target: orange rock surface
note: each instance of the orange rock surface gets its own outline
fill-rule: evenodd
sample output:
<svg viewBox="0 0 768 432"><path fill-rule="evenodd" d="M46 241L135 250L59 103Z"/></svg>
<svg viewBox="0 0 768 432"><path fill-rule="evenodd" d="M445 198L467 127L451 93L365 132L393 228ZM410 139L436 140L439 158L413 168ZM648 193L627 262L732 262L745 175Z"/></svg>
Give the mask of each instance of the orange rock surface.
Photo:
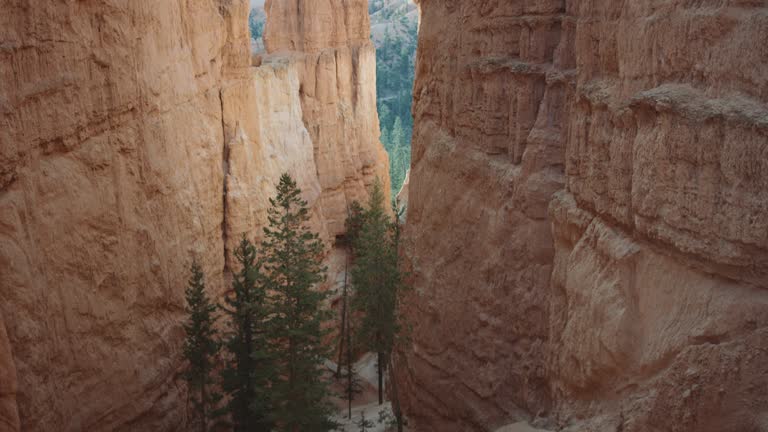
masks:
<svg viewBox="0 0 768 432"><path fill-rule="evenodd" d="M571 431L740 431L765 429L768 409L768 188L768 16L762 2L630 2L541 0L515 2L422 0L419 48L415 89L413 163L410 178L405 247L416 287L406 307L414 331L397 362L406 408L418 430L484 431L521 420L535 420L535 425Z"/></svg>
<svg viewBox="0 0 768 432"><path fill-rule="evenodd" d="M6 0L0 10L0 231L0 429L28 431L180 430L186 426L186 390L180 375L184 294L190 260L200 260L214 295L221 294L231 260L226 257L242 233L257 239L265 222L264 211L278 175L286 170L296 177L313 209L315 225L329 244L343 229L347 200L365 198L366 188L378 174L387 182L387 158L378 140L373 53L367 46L367 10L353 7L342 17L350 29L325 40L294 32L286 34L300 45L292 55L265 60L260 67L252 67L247 30L248 0L226 0L101 2L88 0L26 4ZM293 10L273 0L271 19L289 23Z"/></svg>
<svg viewBox="0 0 768 432"><path fill-rule="evenodd" d="M405 307L413 330L395 360L403 403L416 430L441 432L527 428L568 431L679 432L763 431L768 427L768 24L765 4L755 0L713 1L420 0L421 25L415 87L413 161L409 177L404 250L415 286ZM375 58L365 0L266 0L265 55L250 59L246 0L25 2L6 0L0 6L0 311L0 431L184 430L187 421L181 355L184 286L190 260L200 260L215 296L223 293L233 246L242 234L258 239L276 177L286 170L295 176L312 208L313 224L328 245L343 232L348 202L365 199L367 187L379 176L388 192L387 159L378 139L375 91ZM334 250L329 285L338 284L344 256Z"/></svg>
<svg viewBox="0 0 768 432"><path fill-rule="evenodd" d="M17 387L17 379L15 366L7 333L1 315L0 318L0 430L16 431L20 429L20 423L16 399Z"/></svg>
<svg viewBox="0 0 768 432"><path fill-rule="evenodd" d="M388 157L379 140L379 123L376 108L376 84L375 49L370 38L370 25L366 0L268 0L264 6L268 17L264 38L269 60L276 58L296 66L299 82L303 118L315 148L316 173L321 187L320 203L330 235L343 234L348 204L353 200L365 201L368 188L377 176L389 192Z"/></svg>

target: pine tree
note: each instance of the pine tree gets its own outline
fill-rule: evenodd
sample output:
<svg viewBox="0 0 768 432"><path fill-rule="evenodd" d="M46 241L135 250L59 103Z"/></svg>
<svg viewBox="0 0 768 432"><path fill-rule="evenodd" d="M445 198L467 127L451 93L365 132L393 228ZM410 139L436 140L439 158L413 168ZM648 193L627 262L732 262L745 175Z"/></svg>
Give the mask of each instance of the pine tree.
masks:
<svg viewBox="0 0 768 432"><path fill-rule="evenodd" d="M354 318L351 312L351 308L347 308L346 330L343 336L345 340L345 348L343 354L343 361L345 372L345 381L344 396L347 401L348 407L348 418L352 419L352 404L355 397L364 391L363 384L356 369L354 360L355 346L353 342L354 326Z"/></svg>
<svg viewBox="0 0 768 432"><path fill-rule="evenodd" d="M351 305L350 292L347 283L347 276L345 273L345 278L343 294L343 328L341 334L342 343L340 351L340 365L344 365L346 376L344 395L347 401L348 407L348 418L352 419L352 404L355 397L363 391L363 385L355 367L354 359L355 347L353 343L353 335L355 331L354 321L355 321ZM350 227L353 227L357 218L362 222L362 213L357 217L350 215L347 226L348 236L350 232ZM349 266L345 266L345 272L346 274ZM358 203L358 209L362 210ZM351 249L349 254L352 255Z"/></svg>
<svg viewBox="0 0 768 432"><path fill-rule="evenodd" d="M395 120L390 139L391 140L390 161L390 174L392 185L392 193L397 193L404 182L406 174L410 164L410 149L406 141L405 132L401 118L398 116Z"/></svg>
<svg viewBox="0 0 768 432"><path fill-rule="evenodd" d="M259 39L263 36L263 32L265 23L260 19L256 9L251 9L248 20L248 24L251 38L255 40Z"/></svg>
<svg viewBox="0 0 768 432"><path fill-rule="evenodd" d="M348 418L352 419L352 405L355 398L358 395L363 392L363 384L354 363L354 356L353 358L354 348L352 342L351 333L352 329L351 326L346 336L347 338L347 344L345 365L346 379L344 394L348 404Z"/></svg>
<svg viewBox="0 0 768 432"><path fill-rule="evenodd" d="M393 148L399 148L405 145L405 133L402 122L401 117L397 116L395 119L393 127L391 134L391 139Z"/></svg>
<svg viewBox="0 0 768 432"><path fill-rule="evenodd" d="M381 131L381 135L380 140L381 142L388 154L392 154L393 149L392 147L392 143L389 131L385 126L382 126Z"/></svg>
<svg viewBox="0 0 768 432"><path fill-rule="evenodd" d="M269 416L274 406L270 394L270 387L275 378L274 358L270 352L266 321L269 312L261 267L255 247L244 236L234 253L235 257L241 267L240 271L233 275L232 292L225 299L226 306L221 307L229 317L229 330L226 341L226 347L229 354L229 361L223 372L223 388L230 398L226 408L233 422L233 427L236 432L270 431L273 425Z"/></svg>
<svg viewBox="0 0 768 432"><path fill-rule="evenodd" d="M327 400L329 394L328 381L323 375L323 363L330 353L323 345L324 324L329 318L330 313L322 307L328 295L316 290L316 285L325 279L325 268L321 265L323 246L317 235L308 229L309 211L294 180L285 173L280 179L277 189L277 196L270 200L271 207L268 212L269 225L264 231L265 239L261 246L265 254L265 271L268 289L272 295L273 312L270 324L275 341L275 351L279 367L279 378L272 387L275 398L279 403L275 405L274 418L279 430L294 432L315 432L332 430L337 426L330 418L333 411Z"/></svg>
<svg viewBox="0 0 768 432"><path fill-rule="evenodd" d="M366 432L370 429L374 427L376 425L371 421L366 419L364 411L360 413L361 416L359 421L355 422L355 425L358 426L360 432Z"/></svg>
<svg viewBox="0 0 768 432"><path fill-rule="evenodd" d="M357 201L353 201L349 208L348 217L345 223L346 227L346 241L350 249L351 256L354 260L355 254L355 246L357 243L364 224L365 214L365 210L361 204Z"/></svg>
<svg viewBox="0 0 768 432"><path fill-rule="evenodd" d="M349 348L345 337L348 330L349 323L348 322L349 300L348 289L348 278L349 256L347 254L345 263L343 289L342 292L342 308L340 316L341 321L339 338L338 361L336 367L335 378L339 380L345 359L345 344L347 349Z"/></svg>
<svg viewBox="0 0 768 432"><path fill-rule="evenodd" d="M346 257L342 298L341 330L339 340L339 361L337 367L336 378L340 377L341 371L344 364L344 346L346 342L346 334L348 326L347 318L351 311L348 279L350 259L354 259L354 245L356 242L363 224L364 210L358 201L353 201L348 210L348 216L345 222L346 229L346 233L343 244L347 249L348 252Z"/></svg>
<svg viewBox="0 0 768 432"><path fill-rule="evenodd" d="M405 276L402 271L399 258L399 251L402 232L401 222L406 209L401 206L398 199L393 199L392 204L392 212L394 215L391 226L392 241L396 255L395 262L395 269L398 275L398 293L396 293L395 308L395 314L397 314L398 301L402 291L408 290L408 286L405 282ZM392 397L392 406L395 419L395 424L398 432L404 431L405 421L402 411L394 366L393 356L390 352L389 361L389 365L390 381L392 385L391 393ZM403 338L402 334L397 334L396 337ZM398 328L398 332L402 333L402 329ZM406 339L409 336L405 335Z"/></svg>
<svg viewBox="0 0 768 432"><path fill-rule="evenodd" d="M342 369L345 364L345 344L349 347L347 340L349 325L348 316L351 309L348 281L349 265L350 259L354 259L354 245L356 242L363 225L364 210L358 201L354 200L348 209L348 215L345 224L346 233L343 244L348 251L345 263L342 299L341 328L339 340L339 357L337 365L336 378L340 378Z"/></svg>
<svg viewBox="0 0 768 432"><path fill-rule="evenodd" d="M384 130L385 129L389 129L391 121L391 111L389 107L386 103L382 103L378 111L379 111L380 125L380 129ZM384 142L383 138L381 142Z"/></svg>
<svg viewBox="0 0 768 432"><path fill-rule="evenodd" d="M200 430L206 432L212 408L218 399L211 391L212 380L211 375L215 365L215 360L219 351L219 345L216 340L215 317L216 307L206 294L203 271L196 261L192 263L191 270L192 274L185 292L187 305L186 310L189 315L188 321L184 325L186 336L183 350L184 358L190 363L185 375L191 393L195 392L194 401L200 424Z"/></svg>
<svg viewBox="0 0 768 432"><path fill-rule="evenodd" d="M392 223L385 207L385 200L381 184L377 179L372 189L369 205L365 213L364 224L356 245L356 260L352 272L352 278L356 291L354 299L355 308L363 315L359 328L359 340L366 341L366 348L377 353L377 364L379 395L379 404L383 403L383 375L398 332L400 327L396 312L396 307L399 289L402 284L402 278L397 267L397 254L392 235Z"/></svg>

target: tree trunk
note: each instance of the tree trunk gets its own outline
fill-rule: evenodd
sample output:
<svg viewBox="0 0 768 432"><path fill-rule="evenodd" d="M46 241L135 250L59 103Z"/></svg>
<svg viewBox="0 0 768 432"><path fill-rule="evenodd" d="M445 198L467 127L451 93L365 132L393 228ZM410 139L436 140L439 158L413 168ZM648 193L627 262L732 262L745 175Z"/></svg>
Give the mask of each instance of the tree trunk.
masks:
<svg viewBox="0 0 768 432"><path fill-rule="evenodd" d="M343 289L341 323L341 330L339 346L339 353L336 374L335 373L336 380L340 378L341 374L343 359L345 339L346 323L348 291L347 290L347 284L348 266L349 254L345 260L344 282ZM348 254L352 253L348 251ZM347 347L348 351L349 347Z"/></svg>
<svg viewBox="0 0 768 432"><path fill-rule="evenodd" d="M354 395L354 375L353 377L354 369L352 366L352 362L351 337L349 329L347 331L347 380L348 414L348 418L351 419L352 417L352 406ZM349 321L348 324L349 327Z"/></svg>
<svg viewBox="0 0 768 432"><path fill-rule="evenodd" d="M354 395L353 394L354 390L353 383L353 375L352 377L353 372L351 366L347 371L348 377L347 376L348 382L347 396L348 402L348 419L352 419L352 404ZM348 353L348 360L351 365L351 353Z"/></svg>
<svg viewBox="0 0 768 432"><path fill-rule="evenodd" d="M383 364L384 358L383 353L379 352L377 354L377 361L378 383L378 397L379 405L383 405Z"/></svg>
<svg viewBox="0 0 768 432"><path fill-rule="evenodd" d="M352 404L354 396L354 376L352 344L352 319L350 315L345 321L346 325L346 356L348 393L348 417L351 421L352 415ZM346 274L345 277L345 295L347 294L346 289ZM346 313L350 313L348 308L344 308ZM345 299L345 305L346 303L346 297Z"/></svg>
<svg viewBox="0 0 768 432"><path fill-rule="evenodd" d="M389 368L390 380L392 388L391 395L392 393L392 401L393 411L396 419L397 429L398 432L403 432L404 425L397 384L396 379L394 372L394 362L390 356L389 364Z"/></svg>
<svg viewBox="0 0 768 432"><path fill-rule="evenodd" d="M207 415L206 411L207 399L207 395L205 383L202 383L201 388L201 418L202 416L201 423L201 432L207 432Z"/></svg>

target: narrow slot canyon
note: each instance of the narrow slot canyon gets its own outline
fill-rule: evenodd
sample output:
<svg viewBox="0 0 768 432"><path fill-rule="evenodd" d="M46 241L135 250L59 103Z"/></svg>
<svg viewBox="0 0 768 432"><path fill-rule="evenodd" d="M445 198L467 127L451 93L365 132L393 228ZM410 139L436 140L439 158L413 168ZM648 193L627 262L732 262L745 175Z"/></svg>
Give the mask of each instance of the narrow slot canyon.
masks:
<svg viewBox="0 0 768 432"><path fill-rule="evenodd" d="M397 271L403 271L408 287L396 301L402 329L385 369L384 408L403 411L408 432L768 432L768 4L760 0L703 1L469 0L86 0L36 1L0 0L0 431L198 431L186 378L185 340L190 262L199 263L214 303L228 296L240 261L235 251L241 240L263 241L281 174L293 177L307 206L307 228L321 240L326 278L313 288L327 295L329 371L342 366L344 318L360 315L346 310L346 291L354 285L350 222L354 203L368 203L377 184L388 212L393 198L405 212L395 219ZM352 359L363 389L343 430L362 430L362 413L373 422L368 432L398 430L378 419L376 354L360 352ZM344 419L347 403L338 398L336 418ZM336 379L333 391L344 392L344 382Z"/></svg>

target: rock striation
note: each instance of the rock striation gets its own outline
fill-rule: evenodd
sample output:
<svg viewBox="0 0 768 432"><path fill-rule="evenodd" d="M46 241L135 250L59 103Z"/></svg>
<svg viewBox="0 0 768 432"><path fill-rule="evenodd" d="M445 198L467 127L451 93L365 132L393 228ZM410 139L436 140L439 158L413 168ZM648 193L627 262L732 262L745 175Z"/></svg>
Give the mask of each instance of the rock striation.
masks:
<svg viewBox="0 0 768 432"><path fill-rule="evenodd" d="M686 431L764 430L768 411L768 350L768 194L768 127L768 14L763 2L622 2L541 0L515 2L422 0L414 105L415 122L405 246L415 285L407 310L413 327L412 344L404 349L397 363L407 410L420 430L486 431L523 419L557 430Z"/></svg>
<svg viewBox="0 0 768 432"><path fill-rule="evenodd" d="M406 378L403 392L411 417L426 430L492 430L552 404L547 384L548 288L555 253L548 214L550 196L565 185L563 172L566 105L573 62L560 42L565 22L559 2L434 2L422 2L414 103L415 124L405 237L406 251L412 267L415 291L410 307L413 346L401 368Z"/></svg>
<svg viewBox="0 0 768 432"><path fill-rule="evenodd" d="M191 259L201 262L213 293L222 294L231 261L227 256L241 235L258 238L277 175L287 171L297 177L312 207L316 226L329 244L342 232L347 200L365 198L366 187L378 176L387 181L387 159L378 141L373 54L365 49L368 14L348 2L324 2L316 12L322 16L340 8L346 10L332 38L319 40L312 31L287 33L297 45L295 51L264 59L257 68L252 65L247 28L247 0L209 0L186 2L122 2L70 1L30 5L7 0L0 7L0 169L0 430L48 431L182 430L186 422L186 393L180 373L184 288ZM270 19L290 23L295 2L274 0Z"/></svg>
<svg viewBox="0 0 768 432"><path fill-rule="evenodd" d="M184 422L183 392L176 380L180 365L185 268L193 256L203 264L211 286L221 289L224 243L221 232L223 203L221 84L226 63L235 63L238 57L227 41L230 16L223 15L215 2L127 2L112 5L97 1L43 2L35 7L8 1L2 3L0 65L1 103L0 162L0 312L4 318L18 379L17 403L23 431L61 430L66 431L138 429L165 430L179 427Z"/></svg>
<svg viewBox="0 0 768 432"><path fill-rule="evenodd" d="M376 106L376 84L375 49L371 40L367 0L334 1L330 0L269 0L264 4L268 19L264 34L267 58L283 58L297 69L303 119L315 148L316 172L321 189L319 201L330 236L344 233L348 204L354 200L364 201L368 188L378 176L386 191L389 191L388 156L379 141L379 124Z"/></svg>
<svg viewBox="0 0 768 432"><path fill-rule="evenodd" d="M20 423L16 399L17 387L17 379L15 366L7 333L2 317L0 315L0 430L16 431L20 429Z"/></svg>

